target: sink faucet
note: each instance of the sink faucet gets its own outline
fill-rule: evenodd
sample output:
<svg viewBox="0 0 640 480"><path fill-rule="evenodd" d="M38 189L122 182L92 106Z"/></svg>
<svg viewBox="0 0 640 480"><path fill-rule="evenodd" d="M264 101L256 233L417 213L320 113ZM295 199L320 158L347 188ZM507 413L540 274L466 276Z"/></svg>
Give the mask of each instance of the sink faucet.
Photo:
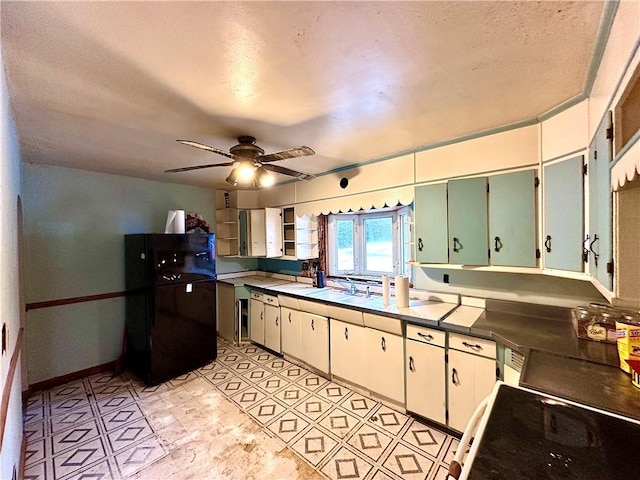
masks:
<svg viewBox="0 0 640 480"><path fill-rule="evenodd" d="M349 294L352 295L356 295L357 293L357 286L355 282L347 276L345 276L345 279L348 284ZM341 285L345 286L345 283L339 280L338 281Z"/></svg>

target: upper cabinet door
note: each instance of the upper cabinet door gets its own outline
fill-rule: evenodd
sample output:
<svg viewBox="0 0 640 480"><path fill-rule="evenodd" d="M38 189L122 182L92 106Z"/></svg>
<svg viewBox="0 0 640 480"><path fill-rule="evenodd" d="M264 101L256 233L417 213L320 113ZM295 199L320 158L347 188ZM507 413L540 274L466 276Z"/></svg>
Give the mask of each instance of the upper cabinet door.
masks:
<svg viewBox="0 0 640 480"><path fill-rule="evenodd" d="M488 259L487 178L481 177L448 181L449 256L451 264L474 265L488 265Z"/></svg>
<svg viewBox="0 0 640 480"><path fill-rule="evenodd" d="M447 183L416 187L414 198L415 241L416 261L423 263L448 263L447 208Z"/></svg>
<svg viewBox="0 0 640 480"><path fill-rule="evenodd" d="M582 256L584 224L583 206L584 202L583 169L584 156L579 156L570 159L543 166L544 175L543 182L544 199L543 204L544 213L543 250L545 261L545 268L579 272L583 272L583 256Z"/></svg>
<svg viewBox="0 0 640 480"><path fill-rule="evenodd" d="M536 267L535 170L489 176L489 238L491 253L491 264L505 266Z"/></svg>
<svg viewBox="0 0 640 480"><path fill-rule="evenodd" d="M249 256L264 256L266 251L265 248L265 211L261 209L249 210L250 222L250 243Z"/></svg>
<svg viewBox="0 0 640 480"><path fill-rule="evenodd" d="M611 112L608 112L596 133L589 148L588 178L589 200L589 224L588 233L589 237L585 243L587 249L585 253L589 263L589 274L610 292L613 288L613 276L610 268L612 260L612 195L610 185L610 165L612 158L612 135L608 134L611 130Z"/></svg>
<svg viewBox="0 0 640 480"><path fill-rule="evenodd" d="M266 226L266 257L279 257L283 254L282 250L283 246L282 239L282 221L281 210L277 208L265 208L264 210L266 218L265 222Z"/></svg>
<svg viewBox="0 0 640 480"><path fill-rule="evenodd" d="M249 212L246 210L240 210L238 215L239 223L239 254L242 256L248 256L250 247L249 242Z"/></svg>

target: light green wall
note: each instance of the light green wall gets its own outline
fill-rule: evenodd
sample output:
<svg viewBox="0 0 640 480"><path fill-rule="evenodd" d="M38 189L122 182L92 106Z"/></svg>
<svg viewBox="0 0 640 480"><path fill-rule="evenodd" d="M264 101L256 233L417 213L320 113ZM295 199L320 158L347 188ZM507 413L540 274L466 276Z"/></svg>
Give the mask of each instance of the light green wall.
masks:
<svg viewBox="0 0 640 480"><path fill-rule="evenodd" d="M30 164L23 164L23 184L26 302L31 303L124 291L124 233L163 233L168 209L182 209L199 213L215 227L215 190L71 169ZM27 313L26 342L28 380L31 384L106 363L116 359L120 353L124 323L124 298L118 298L56 307L31 310ZM222 273L256 268L257 260L218 260L218 272Z"/></svg>

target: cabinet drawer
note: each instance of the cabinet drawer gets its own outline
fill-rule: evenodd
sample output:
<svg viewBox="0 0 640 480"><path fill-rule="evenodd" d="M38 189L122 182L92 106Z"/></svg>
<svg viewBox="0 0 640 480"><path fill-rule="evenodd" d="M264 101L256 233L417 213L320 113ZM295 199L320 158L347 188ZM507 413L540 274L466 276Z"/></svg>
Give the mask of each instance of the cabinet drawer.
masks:
<svg viewBox="0 0 640 480"><path fill-rule="evenodd" d="M364 325L363 315L362 311L355 310L339 307L329 304L327 307L327 313L330 318L339 320L360 326Z"/></svg>
<svg viewBox="0 0 640 480"><path fill-rule="evenodd" d="M425 343L445 347L446 332L444 331L427 328L409 324L407 327L406 335L407 339L415 340L422 343Z"/></svg>
<svg viewBox="0 0 640 480"><path fill-rule="evenodd" d="M263 301L264 294L259 292L252 291L251 294L251 298L256 300Z"/></svg>
<svg viewBox="0 0 640 480"><path fill-rule="evenodd" d="M295 310L299 310L300 308L299 302L297 298L288 296L278 295L278 300L281 307L287 307Z"/></svg>
<svg viewBox="0 0 640 480"><path fill-rule="evenodd" d="M472 353L486 357L496 359L496 346L495 342L491 340L468 336L455 333L449 333L449 348L465 352Z"/></svg>
<svg viewBox="0 0 640 480"><path fill-rule="evenodd" d="M279 306L278 296L269 295L265 295L267 294L263 295L263 302L266 304L275 306Z"/></svg>
<svg viewBox="0 0 640 480"><path fill-rule="evenodd" d="M373 314L367 313L363 313L364 323L365 326L378 330L390 333L397 335L402 336L402 324L400 320L394 318Z"/></svg>

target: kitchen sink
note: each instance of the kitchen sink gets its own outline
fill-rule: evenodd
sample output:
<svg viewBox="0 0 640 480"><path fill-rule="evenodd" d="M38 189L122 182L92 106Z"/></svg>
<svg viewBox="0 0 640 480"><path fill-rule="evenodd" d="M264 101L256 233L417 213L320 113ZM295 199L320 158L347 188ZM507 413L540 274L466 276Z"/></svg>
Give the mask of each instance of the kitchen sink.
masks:
<svg viewBox="0 0 640 480"><path fill-rule="evenodd" d="M339 300L341 304L342 303L353 305L366 304L372 303L376 301L378 297L368 297L364 294L359 294L353 295L347 294Z"/></svg>
<svg viewBox="0 0 640 480"><path fill-rule="evenodd" d="M348 292L329 289L326 289L315 292L308 293L308 296L312 298L328 300L335 301L341 301L345 296L349 296Z"/></svg>

